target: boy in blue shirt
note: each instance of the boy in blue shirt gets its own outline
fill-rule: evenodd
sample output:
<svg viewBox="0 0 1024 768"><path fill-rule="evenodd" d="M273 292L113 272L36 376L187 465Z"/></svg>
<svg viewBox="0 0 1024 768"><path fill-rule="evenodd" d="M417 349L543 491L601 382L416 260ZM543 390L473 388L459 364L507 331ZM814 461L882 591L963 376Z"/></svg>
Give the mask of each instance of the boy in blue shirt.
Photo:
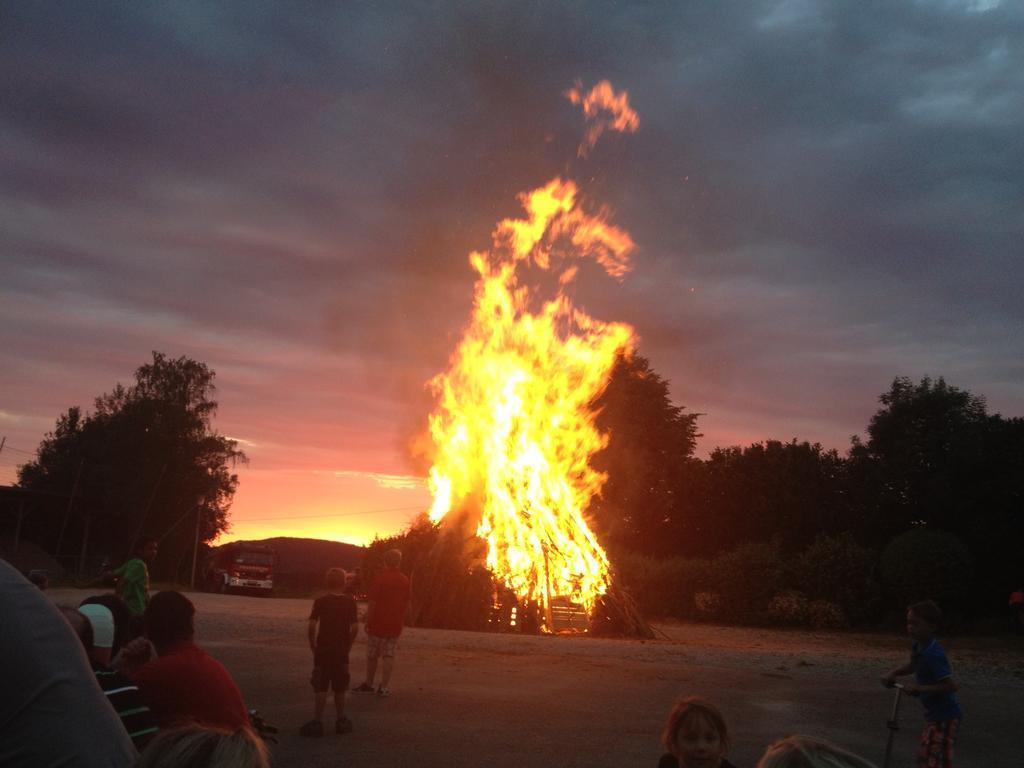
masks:
<svg viewBox="0 0 1024 768"><path fill-rule="evenodd" d="M903 687L909 695L920 696L925 712L926 723L921 735L917 766L921 768L952 768L954 745L962 714L956 693L957 687L946 653L935 636L942 619L941 611L933 600L912 604L907 611L907 630L913 641L910 662L895 669L882 677L883 686L891 687L899 676L914 673L915 681Z"/></svg>

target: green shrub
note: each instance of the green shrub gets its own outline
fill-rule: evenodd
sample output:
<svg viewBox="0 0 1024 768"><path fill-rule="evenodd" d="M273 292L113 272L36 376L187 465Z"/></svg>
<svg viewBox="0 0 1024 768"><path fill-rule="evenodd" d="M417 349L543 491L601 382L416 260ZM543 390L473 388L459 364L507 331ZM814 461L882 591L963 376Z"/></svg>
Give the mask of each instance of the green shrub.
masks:
<svg viewBox="0 0 1024 768"><path fill-rule="evenodd" d="M727 620L745 623L756 623L766 619L768 605L772 597L790 585L778 542L765 542L745 543L728 552L721 554L709 563L706 576L707 591L717 593L721 598L721 617Z"/></svg>
<svg viewBox="0 0 1024 768"><path fill-rule="evenodd" d="M903 533L891 540L882 553L880 567L882 579L889 595L898 609L922 599L934 599L945 609L962 607L969 593L973 569L973 559L964 544L954 535L946 532L920 527Z"/></svg>
<svg viewBox="0 0 1024 768"><path fill-rule="evenodd" d="M784 626L804 626L808 621L808 601L806 595L794 590L787 590L774 595L768 604L767 611L768 619L772 624Z"/></svg>
<svg viewBox="0 0 1024 768"><path fill-rule="evenodd" d="M694 593L704 586L705 561L684 559L680 557L661 558L631 552L617 554L614 563L616 575L633 598L644 615L654 618L694 618L696 614L693 598Z"/></svg>
<svg viewBox="0 0 1024 768"><path fill-rule="evenodd" d="M849 532L834 536L820 536L802 553L794 560L792 568L794 581L811 599L828 601L837 605L845 618L857 624L863 624L876 617L880 601L880 586L875 576L876 566L876 555L859 545Z"/></svg>
<svg viewBox="0 0 1024 768"><path fill-rule="evenodd" d="M718 592L700 591L693 594L693 606L699 618L717 618L722 612L722 601L721 596Z"/></svg>
<svg viewBox="0 0 1024 768"><path fill-rule="evenodd" d="M669 617L681 619L717 619L749 623L764 620L770 598L786 586L785 572L777 543L744 544L711 560L678 558L660 558L634 553L619 553L615 559L616 573L636 601L642 612L649 617Z"/></svg>
<svg viewBox="0 0 1024 768"><path fill-rule="evenodd" d="M824 600L816 600L810 602L807 608L807 622L813 629L842 629L850 626L846 615L841 606L836 603Z"/></svg>

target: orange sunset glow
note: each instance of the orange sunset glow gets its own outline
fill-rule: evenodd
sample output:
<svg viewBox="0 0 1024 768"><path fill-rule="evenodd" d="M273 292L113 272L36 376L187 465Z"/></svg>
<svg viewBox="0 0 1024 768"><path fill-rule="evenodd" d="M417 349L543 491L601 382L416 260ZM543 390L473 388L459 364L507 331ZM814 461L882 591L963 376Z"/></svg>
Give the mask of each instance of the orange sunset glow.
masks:
<svg viewBox="0 0 1024 768"><path fill-rule="evenodd" d="M218 544L239 539L253 540L282 536L314 538L366 545L377 535L384 536L402 529L418 514L426 510L431 500L423 479L404 476L381 476L374 473L351 473L319 470L243 471L243 484L233 505L231 531L218 539Z"/></svg>

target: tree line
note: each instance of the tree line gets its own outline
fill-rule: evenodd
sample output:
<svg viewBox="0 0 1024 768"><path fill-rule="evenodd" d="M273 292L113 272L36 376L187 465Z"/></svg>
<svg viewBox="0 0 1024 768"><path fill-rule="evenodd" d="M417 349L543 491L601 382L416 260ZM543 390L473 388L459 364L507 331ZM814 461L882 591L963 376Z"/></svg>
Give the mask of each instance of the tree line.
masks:
<svg viewBox="0 0 1024 768"><path fill-rule="evenodd" d="M992 614L1005 607L1006 594L1024 582L1024 506L1024 420L989 413L984 398L935 379L895 378L867 422L864 438L854 436L845 453L795 439L716 448L704 459L696 455L700 416L672 403L668 384L641 355L620 357L606 389L592 407L608 442L592 461L608 478L601 495L593 500L588 515L618 574L650 613L684 617L753 618L795 623L869 623L907 599L936 595L961 613ZM228 528L230 503L239 484L234 468L247 459L235 441L216 432L215 373L202 362L155 352L130 383L98 397L90 414L75 405L62 414L40 445L36 458L19 468L19 488L39 492L23 532L65 560L80 555L76 542L86 542L89 559L125 557L138 535L154 535L162 539L157 576L185 580L196 542L209 542ZM421 545L431 538L420 527L414 534Z"/></svg>
<svg viewBox="0 0 1024 768"><path fill-rule="evenodd" d="M627 578L657 612L688 616L701 613L701 599L710 612L726 613L734 607L769 619L773 599L776 613L784 613L787 599L798 614L815 600L806 593L847 595L836 622L864 623L903 600L939 595L953 610L970 615L1005 610L1007 594L1024 581L1024 420L989 413L984 398L950 385L943 378L895 379L868 420L865 438L855 436L845 453L800 440L766 440L749 445L715 448L705 460L695 456L699 416L671 403L668 385L641 356L620 358L606 391L595 404L599 424L609 437L607 447L595 457L595 465L609 475L601 497L591 504L590 515L600 538ZM668 592L653 600L650 592Z"/></svg>

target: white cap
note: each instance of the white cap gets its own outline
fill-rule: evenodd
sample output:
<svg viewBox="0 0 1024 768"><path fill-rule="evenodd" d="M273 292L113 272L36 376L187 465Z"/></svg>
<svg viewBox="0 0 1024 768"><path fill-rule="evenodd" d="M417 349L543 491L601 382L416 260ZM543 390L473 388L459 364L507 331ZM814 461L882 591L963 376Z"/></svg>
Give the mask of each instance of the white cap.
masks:
<svg viewBox="0 0 1024 768"><path fill-rule="evenodd" d="M100 648L113 648L115 629L113 615L107 607L97 604L86 604L79 607L79 611L88 618L93 628L94 646Z"/></svg>

